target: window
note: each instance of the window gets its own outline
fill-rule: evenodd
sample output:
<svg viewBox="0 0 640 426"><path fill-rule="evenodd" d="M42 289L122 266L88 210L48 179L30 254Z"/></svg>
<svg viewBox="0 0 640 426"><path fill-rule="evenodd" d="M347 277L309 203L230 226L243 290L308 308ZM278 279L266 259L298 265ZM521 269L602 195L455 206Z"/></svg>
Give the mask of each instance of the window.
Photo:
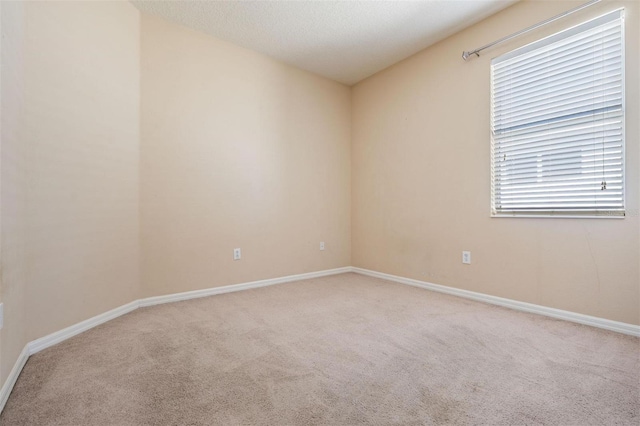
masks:
<svg viewBox="0 0 640 426"><path fill-rule="evenodd" d="M492 129L492 216L624 216L624 61L623 10L618 10L495 58L491 63L492 101L491 109Z"/></svg>

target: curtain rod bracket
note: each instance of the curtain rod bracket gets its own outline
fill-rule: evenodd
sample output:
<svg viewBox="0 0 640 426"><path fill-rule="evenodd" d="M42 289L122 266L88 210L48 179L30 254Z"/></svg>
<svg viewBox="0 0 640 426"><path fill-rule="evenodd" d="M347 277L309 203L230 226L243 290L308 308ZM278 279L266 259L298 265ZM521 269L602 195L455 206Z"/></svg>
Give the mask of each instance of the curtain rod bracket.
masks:
<svg viewBox="0 0 640 426"><path fill-rule="evenodd" d="M467 61L471 55L475 54L478 57L480 57L479 52L475 51L471 52L465 51L463 51L462 56L463 60Z"/></svg>

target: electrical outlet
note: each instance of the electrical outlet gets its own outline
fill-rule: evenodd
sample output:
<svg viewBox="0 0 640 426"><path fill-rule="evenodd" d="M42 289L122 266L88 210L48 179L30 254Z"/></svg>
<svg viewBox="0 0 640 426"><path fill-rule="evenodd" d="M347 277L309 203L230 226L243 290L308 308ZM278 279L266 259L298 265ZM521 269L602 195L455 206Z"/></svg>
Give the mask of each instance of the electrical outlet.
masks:
<svg viewBox="0 0 640 426"><path fill-rule="evenodd" d="M463 251L462 254L462 263L465 264L471 264L471 252L469 251Z"/></svg>
<svg viewBox="0 0 640 426"><path fill-rule="evenodd" d="M325 250L325 244L324 242L320 242L320 250Z"/></svg>
<svg viewBox="0 0 640 426"><path fill-rule="evenodd" d="M241 258L241 249L239 248L235 248L233 254L233 259L236 260L240 260Z"/></svg>

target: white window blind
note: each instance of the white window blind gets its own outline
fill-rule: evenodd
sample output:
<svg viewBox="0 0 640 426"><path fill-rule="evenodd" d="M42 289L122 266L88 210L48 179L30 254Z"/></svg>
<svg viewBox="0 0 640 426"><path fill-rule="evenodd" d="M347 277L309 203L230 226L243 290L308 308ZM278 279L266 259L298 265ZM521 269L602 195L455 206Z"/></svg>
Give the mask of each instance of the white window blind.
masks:
<svg viewBox="0 0 640 426"><path fill-rule="evenodd" d="M624 59L623 10L618 10L493 59L492 66L492 215L497 216L542 215L624 216Z"/></svg>

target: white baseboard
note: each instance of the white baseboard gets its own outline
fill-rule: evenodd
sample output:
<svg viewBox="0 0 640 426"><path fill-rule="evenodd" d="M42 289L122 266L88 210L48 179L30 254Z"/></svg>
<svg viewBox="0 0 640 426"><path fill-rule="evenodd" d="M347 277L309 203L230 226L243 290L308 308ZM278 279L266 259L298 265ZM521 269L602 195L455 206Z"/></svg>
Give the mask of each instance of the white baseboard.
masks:
<svg viewBox="0 0 640 426"><path fill-rule="evenodd" d="M32 355L40 351L70 338L74 336L97 326L139 308L139 301L137 300L121 306L73 325L38 339L31 341L27 345L29 355Z"/></svg>
<svg viewBox="0 0 640 426"><path fill-rule="evenodd" d="M401 277L356 267L352 267L352 271L356 273L434 291L473 300L478 301L522 311L591 326L633 336L640 337L640 326L577 313L514 300L436 284L408 278Z"/></svg>
<svg viewBox="0 0 640 426"><path fill-rule="evenodd" d="M344 273L353 271L351 267L339 268L257 281L193 291L139 299L56 332L30 342L26 344L4 384L0 390L0 413L2 412L15 383L29 356L115 318L130 312L138 308L160 304L250 289L290 282L315 278Z"/></svg>
<svg viewBox="0 0 640 426"><path fill-rule="evenodd" d="M29 355L27 346L25 346L21 352L4 384L0 390L0 413L1 413L17 380L22 370L28 359Z"/></svg>
<svg viewBox="0 0 640 426"><path fill-rule="evenodd" d="M138 301L140 307L144 307L173 302L186 300L239 291L257 288L290 282L340 274L353 271L351 267L344 267L333 269L301 274L237 284L185 292L145 298Z"/></svg>

